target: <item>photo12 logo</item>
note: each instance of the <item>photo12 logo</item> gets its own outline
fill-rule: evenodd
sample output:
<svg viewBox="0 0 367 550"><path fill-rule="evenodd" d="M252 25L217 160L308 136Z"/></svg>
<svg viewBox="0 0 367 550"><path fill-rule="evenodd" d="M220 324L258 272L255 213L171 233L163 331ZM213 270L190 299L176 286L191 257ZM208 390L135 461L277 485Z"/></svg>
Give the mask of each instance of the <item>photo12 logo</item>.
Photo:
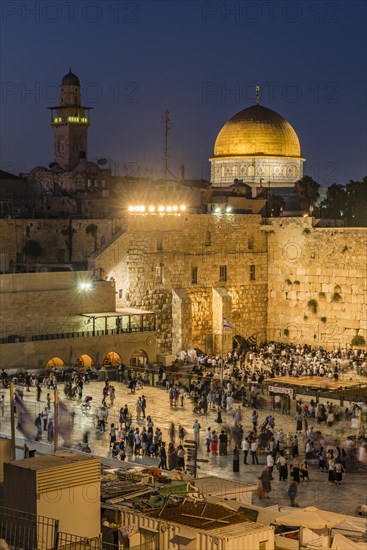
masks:
<svg viewBox="0 0 367 550"><path fill-rule="evenodd" d="M141 10L141 6L138 2L130 1L125 2L113 1L62 1L58 0L48 1L38 1L27 0L23 1L3 1L1 4L1 20L3 24L11 24L15 23L26 24L54 24L58 23L77 24L115 23L118 24L136 24Z"/></svg>
<svg viewBox="0 0 367 550"><path fill-rule="evenodd" d="M266 81L261 83L252 82L230 81L203 81L201 87L201 98L203 103L240 104L255 103L257 100L257 89L259 90L260 104L271 105L282 102L297 104L296 103L334 104L339 102L339 96L341 89L338 83L333 81L322 82L318 81L306 83L295 82L291 81L287 82Z"/></svg>

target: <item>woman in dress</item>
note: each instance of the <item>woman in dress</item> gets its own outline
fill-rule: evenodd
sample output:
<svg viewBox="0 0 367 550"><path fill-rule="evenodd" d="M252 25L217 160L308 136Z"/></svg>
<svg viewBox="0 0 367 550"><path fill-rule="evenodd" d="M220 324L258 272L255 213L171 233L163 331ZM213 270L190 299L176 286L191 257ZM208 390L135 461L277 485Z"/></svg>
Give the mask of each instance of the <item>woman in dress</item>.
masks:
<svg viewBox="0 0 367 550"><path fill-rule="evenodd" d="M268 467L266 466L263 471L261 475L262 488L264 493L264 498L270 498L269 494L271 491L271 482L270 471Z"/></svg>
<svg viewBox="0 0 367 550"><path fill-rule="evenodd" d="M341 462L339 461L335 463L334 470L334 475L335 483L336 485L340 485L342 481L343 477L343 473L345 472L344 468Z"/></svg>
<svg viewBox="0 0 367 550"><path fill-rule="evenodd" d="M310 481L309 478L308 464L306 460L302 463L301 468L301 474L303 481Z"/></svg>
<svg viewBox="0 0 367 550"><path fill-rule="evenodd" d="M213 430L211 436L210 444L211 450L212 453L216 455L218 451L218 437L215 430Z"/></svg>

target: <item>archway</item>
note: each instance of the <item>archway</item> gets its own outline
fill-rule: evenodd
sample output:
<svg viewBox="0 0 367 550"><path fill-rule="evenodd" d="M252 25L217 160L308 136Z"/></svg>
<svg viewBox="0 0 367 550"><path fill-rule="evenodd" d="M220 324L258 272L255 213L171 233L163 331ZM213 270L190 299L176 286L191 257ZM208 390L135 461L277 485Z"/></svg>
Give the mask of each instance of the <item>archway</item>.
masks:
<svg viewBox="0 0 367 550"><path fill-rule="evenodd" d="M87 354L80 355L76 362L76 366L81 370L85 370L94 366L94 361L92 357Z"/></svg>
<svg viewBox="0 0 367 550"><path fill-rule="evenodd" d="M147 353L143 350L136 350L132 355L130 361L131 366L137 367L141 366L145 366L148 362L148 357Z"/></svg>
<svg viewBox="0 0 367 550"><path fill-rule="evenodd" d="M116 352L112 351L108 353L104 357L103 361L103 365L106 366L117 366L122 363L122 359L120 355Z"/></svg>
<svg viewBox="0 0 367 550"><path fill-rule="evenodd" d="M60 368L61 367L65 366L65 362L59 357L54 357L48 361L46 365L46 369Z"/></svg>

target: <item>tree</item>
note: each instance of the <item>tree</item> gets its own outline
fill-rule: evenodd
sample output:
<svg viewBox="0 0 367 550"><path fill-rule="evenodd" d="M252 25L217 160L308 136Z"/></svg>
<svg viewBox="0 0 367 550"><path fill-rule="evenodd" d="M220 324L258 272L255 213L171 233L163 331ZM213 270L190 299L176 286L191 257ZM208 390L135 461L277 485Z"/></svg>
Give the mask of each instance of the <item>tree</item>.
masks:
<svg viewBox="0 0 367 550"><path fill-rule="evenodd" d="M361 181L355 181L351 180L346 186L346 203L345 207L347 222L349 226L367 226L367 176Z"/></svg>
<svg viewBox="0 0 367 550"><path fill-rule="evenodd" d="M319 192L320 184L313 180L313 178L309 176L305 176L298 180L295 184L294 190L297 195L299 199L301 208L308 213L310 211L310 207L313 207L319 196Z"/></svg>
<svg viewBox="0 0 367 550"><path fill-rule="evenodd" d="M271 194L271 198L270 201L271 215L275 217L279 217L281 213L285 206L285 201L283 197L276 195Z"/></svg>
<svg viewBox="0 0 367 550"><path fill-rule="evenodd" d="M97 235L98 229L97 225L93 224L89 224L86 228L85 230L87 235L91 235L94 239L94 251L98 250L97 249Z"/></svg>
<svg viewBox="0 0 367 550"><path fill-rule="evenodd" d="M323 213L322 217L327 218L334 219L334 220L343 218L345 214L346 200L346 191L345 187L339 184L333 183L327 190L327 194L325 200L320 203L320 209Z"/></svg>
<svg viewBox="0 0 367 550"><path fill-rule="evenodd" d="M23 252L26 256L34 259L38 258L43 255L43 250L41 245L38 241L32 240L28 240L25 244L24 249L23 247Z"/></svg>

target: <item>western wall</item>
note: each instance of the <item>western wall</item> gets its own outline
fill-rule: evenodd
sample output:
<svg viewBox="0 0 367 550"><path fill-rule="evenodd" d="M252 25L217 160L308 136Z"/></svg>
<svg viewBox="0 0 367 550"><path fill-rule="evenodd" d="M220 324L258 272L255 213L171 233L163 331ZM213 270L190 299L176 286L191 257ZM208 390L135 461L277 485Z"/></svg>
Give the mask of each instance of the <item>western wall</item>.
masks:
<svg viewBox="0 0 367 550"><path fill-rule="evenodd" d="M354 336L360 333L367 341L367 319L366 308L367 286L367 228L326 228L313 226L313 218L274 218L269 226L262 228L268 231L268 308L267 335L269 340L284 341L295 343L305 343L315 346L321 345L328 348L340 347L344 348L349 347Z"/></svg>

